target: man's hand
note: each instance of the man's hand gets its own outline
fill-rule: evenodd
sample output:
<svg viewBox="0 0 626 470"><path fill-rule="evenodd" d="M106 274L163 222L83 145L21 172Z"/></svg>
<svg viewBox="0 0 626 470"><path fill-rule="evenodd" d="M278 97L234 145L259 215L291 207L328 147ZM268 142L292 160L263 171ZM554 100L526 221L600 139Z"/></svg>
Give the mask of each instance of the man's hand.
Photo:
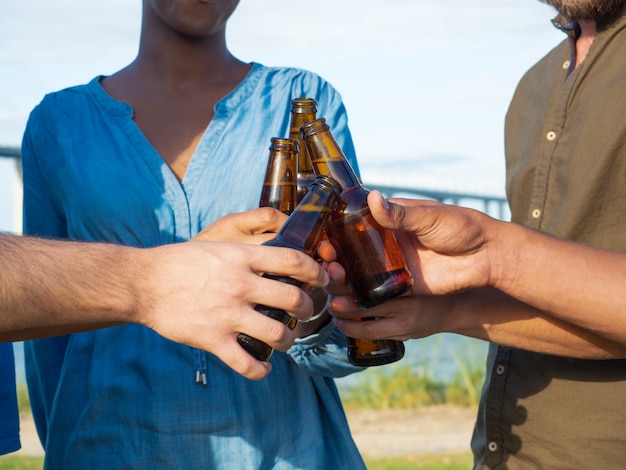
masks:
<svg viewBox="0 0 626 470"><path fill-rule="evenodd" d="M461 292L476 287L488 286L490 266L486 248L487 244L487 232L491 226L489 217L474 210L423 200L395 199L390 202L386 201L378 191L372 191L368 198L368 203L373 216L381 226L393 230L402 249L415 282L410 293L374 308L361 311L347 288L344 268L336 261L336 253L330 243L323 243L318 251L326 263L331 282L327 290L336 297L330 302L337 326L347 335L367 339L392 339L403 340L428 336L446 330L453 298L439 295ZM364 317L377 317L376 321L366 322L352 321Z"/></svg>
<svg viewBox="0 0 626 470"><path fill-rule="evenodd" d="M328 281L327 273L310 257L293 249L239 244L193 241L145 250L136 268L143 269L140 292L152 292L150 296L144 295L138 310L137 322L146 325L169 339L208 351L217 356L237 372L251 379L261 379L271 371L271 364L253 359L237 342L238 333L243 333L260 340L281 351L287 350L295 340L295 333L281 323L267 317L254 310L255 305L262 304L282 309L297 319L307 320L313 312L313 302L306 293L297 287L262 277L262 272L288 276L317 287L324 287Z"/></svg>
<svg viewBox="0 0 626 470"><path fill-rule="evenodd" d="M261 244L274 238L287 219L289 217L276 209L267 208L259 208L240 213L226 215L202 230L193 240L230 242L234 243Z"/></svg>

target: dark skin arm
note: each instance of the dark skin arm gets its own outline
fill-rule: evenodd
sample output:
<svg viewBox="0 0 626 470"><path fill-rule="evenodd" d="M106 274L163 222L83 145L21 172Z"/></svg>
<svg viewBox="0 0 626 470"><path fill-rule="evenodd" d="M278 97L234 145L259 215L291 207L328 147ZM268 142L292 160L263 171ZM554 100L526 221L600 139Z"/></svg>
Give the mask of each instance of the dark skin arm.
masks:
<svg viewBox="0 0 626 470"><path fill-rule="evenodd" d="M404 339L425 337L439 332L453 332L508 346L565 356L600 359L626 357L626 328L622 317L626 307L626 297L621 286L626 275L626 255L557 239L522 226L493 219L477 211L428 201L396 199L389 205L378 192L373 192L368 200L373 215L380 224L395 231L415 280L411 294L366 311L359 311L349 294L333 299L332 307L338 327L348 335L359 337ZM344 282L344 268L332 261L328 272L337 283ZM332 247L325 244L320 251L328 262L334 259ZM350 319L365 316L383 317L375 322L355 322Z"/></svg>

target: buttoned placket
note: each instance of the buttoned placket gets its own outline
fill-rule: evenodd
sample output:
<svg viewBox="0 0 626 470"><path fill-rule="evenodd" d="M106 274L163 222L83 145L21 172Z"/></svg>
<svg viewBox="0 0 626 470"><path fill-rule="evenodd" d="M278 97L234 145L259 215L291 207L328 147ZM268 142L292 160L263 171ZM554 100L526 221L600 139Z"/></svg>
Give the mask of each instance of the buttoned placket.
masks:
<svg viewBox="0 0 626 470"><path fill-rule="evenodd" d="M567 59L562 63L561 67L564 74L562 83L556 94L556 98L550 112L545 119L545 131L541 136L542 141L539 147L541 154L537 161L537 169L530 196L528 210L527 225L541 231L545 213L545 204L550 190L549 185L551 168L559 143L567 113L567 104L575 80L571 73L571 60Z"/></svg>
<svg viewBox="0 0 626 470"><path fill-rule="evenodd" d="M504 447L504 443L505 429L503 429L503 411L504 395L508 374L511 352L510 348L502 347L498 347L497 353L494 361L489 380L489 389L487 399L487 403L485 428L486 434L486 450L485 461L490 468L494 468L505 460Z"/></svg>
<svg viewBox="0 0 626 470"><path fill-rule="evenodd" d="M550 190L549 186L551 166L557 150L567 112L567 103L575 80L571 73L572 60L568 59L562 62L560 66L563 74L563 79L560 86L555 95L555 101L549 112L545 117L544 132L539 135L541 141L539 147L540 154L537 159L536 170L528 202L528 209L526 225L540 230L545 216L545 206ZM505 431L503 423L503 405L509 371L509 364L511 356L511 348L499 347L492 367L487 398L486 427L486 448L485 461L490 468L497 468L506 461Z"/></svg>

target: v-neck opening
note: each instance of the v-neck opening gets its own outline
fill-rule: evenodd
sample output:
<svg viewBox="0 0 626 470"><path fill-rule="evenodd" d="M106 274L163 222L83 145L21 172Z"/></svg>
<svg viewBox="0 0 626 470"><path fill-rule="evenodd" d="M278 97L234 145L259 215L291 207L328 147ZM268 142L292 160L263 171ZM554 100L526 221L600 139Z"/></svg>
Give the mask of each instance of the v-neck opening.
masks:
<svg viewBox="0 0 626 470"><path fill-rule="evenodd" d="M95 97L107 112L115 116L136 149L139 157L143 159L157 179L162 180L166 188L177 192L181 191L188 196L197 183L197 179L208 162L210 156L207 150L206 141L211 139L215 134L219 135L223 129L231 112L244 101L251 96L260 78L263 67L260 63L251 62L251 68L239 84L227 94L215 103L213 108L214 114L194 149L181 181L169 165L146 136L133 119L134 109L131 104L113 98L102 86L99 81L105 76L99 76L93 79L89 85ZM205 151L199 152L200 147Z"/></svg>
<svg viewBox="0 0 626 470"><path fill-rule="evenodd" d="M240 83L230 92L215 103L213 111L213 116L194 149L184 175L180 184L187 190L190 195L198 181L197 180L208 162L212 153L211 150L219 141L218 137L221 133L226 125L233 111L245 101L251 97L258 84L263 66L257 63L252 62L252 67ZM210 141L214 141L215 145L211 145Z"/></svg>

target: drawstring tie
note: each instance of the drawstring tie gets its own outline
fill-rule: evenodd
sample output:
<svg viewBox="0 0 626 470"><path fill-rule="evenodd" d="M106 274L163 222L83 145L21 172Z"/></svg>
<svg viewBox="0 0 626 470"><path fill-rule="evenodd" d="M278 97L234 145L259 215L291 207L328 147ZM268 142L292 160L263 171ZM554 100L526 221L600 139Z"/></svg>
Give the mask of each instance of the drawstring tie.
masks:
<svg viewBox="0 0 626 470"><path fill-rule="evenodd" d="M193 348L194 358L194 365L196 370L195 375L195 383L200 385L207 386L208 382L207 377L207 363L206 352L199 349Z"/></svg>

